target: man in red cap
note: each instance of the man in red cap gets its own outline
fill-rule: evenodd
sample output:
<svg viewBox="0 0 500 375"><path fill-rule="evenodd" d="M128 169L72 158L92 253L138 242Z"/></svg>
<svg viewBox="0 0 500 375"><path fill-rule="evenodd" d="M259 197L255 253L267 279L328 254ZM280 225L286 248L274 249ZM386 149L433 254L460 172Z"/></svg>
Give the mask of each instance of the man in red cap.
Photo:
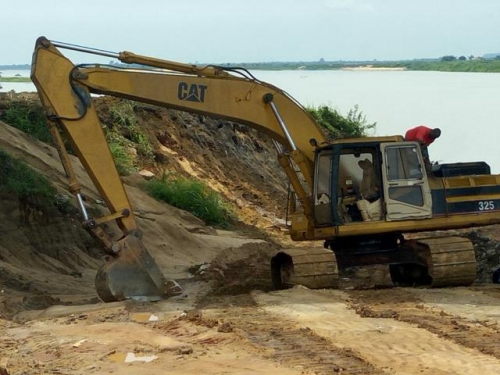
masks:
<svg viewBox="0 0 500 375"><path fill-rule="evenodd" d="M405 137L405 141L415 141L420 143L421 147L422 153L427 170L429 171L431 166L428 152L427 147L437 139L441 134L441 129L437 128L432 129L422 125L411 129L406 132Z"/></svg>

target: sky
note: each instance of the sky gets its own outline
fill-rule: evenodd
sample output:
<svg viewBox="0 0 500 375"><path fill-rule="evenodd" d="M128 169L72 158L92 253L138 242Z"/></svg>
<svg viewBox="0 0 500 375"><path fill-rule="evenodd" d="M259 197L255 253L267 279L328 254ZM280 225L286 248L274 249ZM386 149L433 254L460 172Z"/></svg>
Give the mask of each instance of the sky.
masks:
<svg viewBox="0 0 500 375"><path fill-rule="evenodd" d="M234 63L251 62L341 60L403 60L421 58L438 58L445 55L466 56L500 52L500 0L219 0L215 1L195 0L8 0L1 3L0 64L29 64L36 39L41 35L53 40L116 52L124 51L187 63ZM71 53L64 53L77 63L108 62L109 58L99 58Z"/></svg>

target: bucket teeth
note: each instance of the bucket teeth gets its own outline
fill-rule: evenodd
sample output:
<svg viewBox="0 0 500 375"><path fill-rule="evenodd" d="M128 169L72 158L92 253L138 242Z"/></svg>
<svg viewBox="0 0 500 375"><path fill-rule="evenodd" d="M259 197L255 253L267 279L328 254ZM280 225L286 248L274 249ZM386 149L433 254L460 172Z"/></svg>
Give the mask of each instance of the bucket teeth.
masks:
<svg viewBox="0 0 500 375"><path fill-rule="evenodd" d="M135 236L130 235L119 241L121 250L114 256L110 256L105 263L98 271L95 280L96 291L100 298L105 302L110 302L128 299L147 301L155 301L171 297L182 293L181 287L174 280L166 281L154 259L147 250L141 240Z"/></svg>

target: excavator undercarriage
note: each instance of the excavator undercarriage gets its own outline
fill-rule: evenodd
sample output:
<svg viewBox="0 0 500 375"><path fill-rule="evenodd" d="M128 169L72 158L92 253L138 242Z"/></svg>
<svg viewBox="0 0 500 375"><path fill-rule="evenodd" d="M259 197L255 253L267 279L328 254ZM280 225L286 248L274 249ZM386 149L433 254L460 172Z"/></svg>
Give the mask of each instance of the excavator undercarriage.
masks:
<svg viewBox="0 0 500 375"><path fill-rule="evenodd" d="M476 278L476 264L474 246L470 240L458 236L417 238L406 240L401 234L375 239L371 237L363 239L355 238L345 241L325 241L325 248L305 249L285 249L273 257L271 265L273 284L276 289L286 288L296 285L302 285L312 289L329 288L354 289L379 288L397 286L428 286L432 287L472 285Z"/></svg>

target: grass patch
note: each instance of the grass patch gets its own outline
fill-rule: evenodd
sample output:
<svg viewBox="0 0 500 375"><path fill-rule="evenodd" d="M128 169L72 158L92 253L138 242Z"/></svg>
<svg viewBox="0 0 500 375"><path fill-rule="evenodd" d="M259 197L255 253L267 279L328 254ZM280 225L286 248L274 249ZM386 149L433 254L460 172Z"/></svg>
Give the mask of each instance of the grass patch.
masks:
<svg viewBox="0 0 500 375"><path fill-rule="evenodd" d="M126 139L128 139L135 144L138 154L147 159L153 159L153 150L146 135L141 130L138 124L137 118L135 114L133 104L128 101L123 101L111 107L109 111L114 125L119 127L120 131Z"/></svg>
<svg viewBox="0 0 500 375"><path fill-rule="evenodd" d="M33 206L46 213L52 212L56 209L62 210L68 207L59 207L62 203L64 206L71 204L65 201L61 203L57 198L57 190L48 179L36 172L21 160L12 157L4 151L0 149L0 192L2 192L16 195L20 201Z"/></svg>
<svg viewBox="0 0 500 375"><path fill-rule="evenodd" d="M48 127L46 117L42 108L43 107L25 105L18 103L13 103L0 117L1 120L45 143L52 143L52 136Z"/></svg>
<svg viewBox="0 0 500 375"><path fill-rule="evenodd" d="M137 170L140 165L147 164L154 161L154 152L148 138L140 128L134 109L133 103L129 101L121 101L109 108L109 118L103 122L105 124L104 131L117 169L120 175L127 175Z"/></svg>
<svg viewBox="0 0 500 375"><path fill-rule="evenodd" d="M234 219L234 214L228 205L219 194L211 189L201 181L168 175L164 174L161 178L149 181L145 186L146 191L153 197L158 200L163 201L173 206L187 211L204 221L208 225L213 225L225 228L229 228L231 220Z"/></svg>
<svg viewBox="0 0 500 375"><path fill-rule="evenodd" d="M129 145L130 141L126 140L121 134L113 130L106 130L106 139L108 143L116 168L119 174L123 176L128 175L136 170L135 161L134 155L130 153L127 149L132 146Z"/></svg>

